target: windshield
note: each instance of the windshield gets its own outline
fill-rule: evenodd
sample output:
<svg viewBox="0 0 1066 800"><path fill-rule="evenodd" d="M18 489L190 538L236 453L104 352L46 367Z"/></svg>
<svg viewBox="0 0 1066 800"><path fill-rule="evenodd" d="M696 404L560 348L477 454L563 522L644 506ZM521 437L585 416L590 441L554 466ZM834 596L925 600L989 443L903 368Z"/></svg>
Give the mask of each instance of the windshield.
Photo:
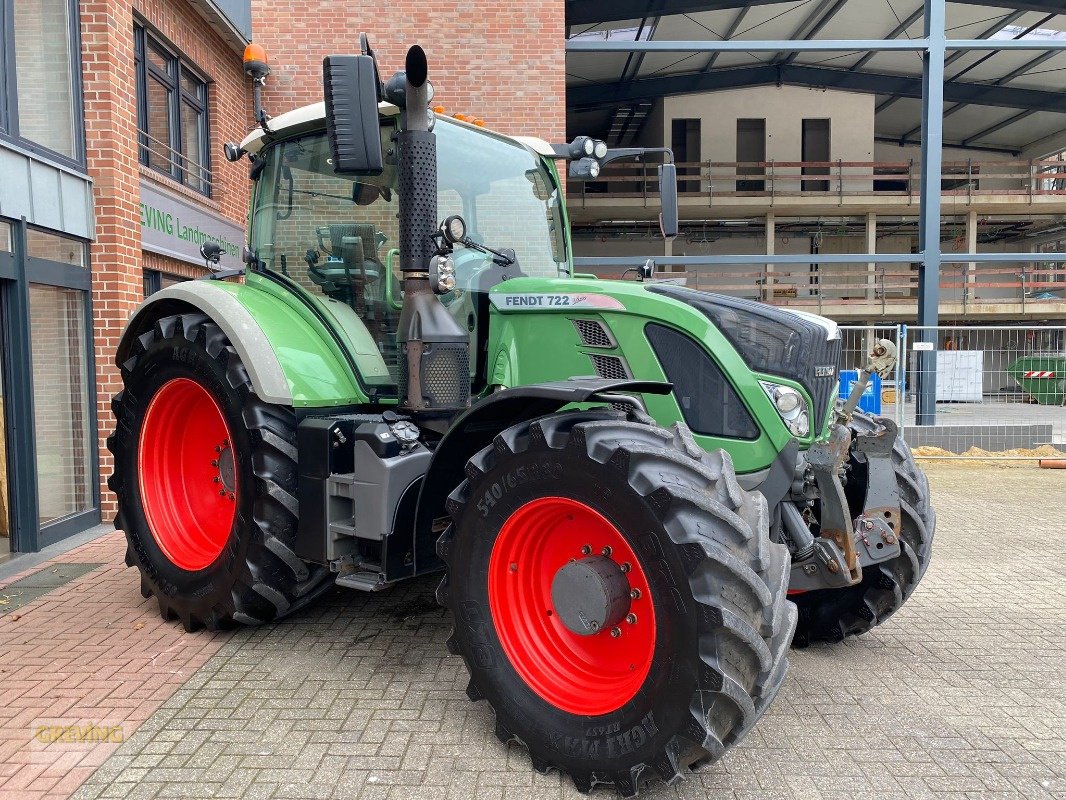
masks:
<svg viewBox="0 0 1066 800"><path fill-rule="evenodd" d="M548 168L537 155L509 140L442 120L436 125L438 161L438 218L461 213L473 240L497 249L514 248L523 273L537 277L556 277L569 271L559 189ZM261 156L269 160L259 177L252 219L252 243L265 268L290 274L299 273L308 248L315 247L329 256L329 243L322 241L317 229L338 224L372 224L392 248L398 241L398 199L395 157L387 158L386 170L379 176L352 177L334 175L324 131L277 144ZM389 120L381 127L386 152L392 149L393 126Z"/></svg>
<svg viewBox="0 0 1066 800"><path fill-rule="evenodd" d="M263 268L285 275L311 293L339 301L357 314L369 344L372 340L383 364L361 369L364 378L378 375L395 383L398 348L395 335L402 299L399 269L399 198L393 141L394 121L385 119L381 127L387 167L377 176L339 176L334 173L324 130L276 144L259 157L267 159L257 182L251 222L253 248ZM438 220L457 213L465 218L471 240L495 249L513 248L522 275L553 278L569 272L560 190L548 166L539 157L513 141L443 120L436 125L438 162ZM477 354L485 339L488 313L486 293L490 287L491 255L458 246L455 253L457 288L440 299L471 334L472 354ZM479 359L471 358L471 375L475 374ZM353 324L345 324L350 336Z"/></svg>

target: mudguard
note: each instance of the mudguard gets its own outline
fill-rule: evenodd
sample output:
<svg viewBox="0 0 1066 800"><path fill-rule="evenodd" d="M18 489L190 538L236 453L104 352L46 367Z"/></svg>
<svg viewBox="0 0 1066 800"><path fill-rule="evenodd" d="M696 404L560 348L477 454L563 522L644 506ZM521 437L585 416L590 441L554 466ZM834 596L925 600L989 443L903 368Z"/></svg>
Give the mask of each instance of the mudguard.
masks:
<svg viewBox="0 0 1066 800"><path fill-rule="evenodd" d="M368 396L359 383L356 370L365 375L388 375L375 346L354 339L352 332L366 329L346 306L326 309L334 319L318 318L293 298L286 298L251 283L244 284L204 280L196 280L173 285L146 298L137 309L124 329L116 355L116 363L120 365L129 357L132 343L160 317L194 309L203 313L221 328L245 365L256 394L266 402L297 408L318 408L353 405L368 402ZM346 311L352 319L336 319Z"/></svg>
<svg viewBox="0 0 1066 800"><path fill-rule="evenodd" d="M415 540L413 573L417 574L443 568L436 552L436 541L441 531L434 529L435 521L446 515L445 502L448 496L461 481L466 461L474 454L492 442L501 431L519 422L551 414L570 404L612 402L608 395L669 394L673 385L664 382L589 378L575 378L565 381L529 385L496 392L478 401L458 419L436 447L420 491L414 529Z"/></svg>

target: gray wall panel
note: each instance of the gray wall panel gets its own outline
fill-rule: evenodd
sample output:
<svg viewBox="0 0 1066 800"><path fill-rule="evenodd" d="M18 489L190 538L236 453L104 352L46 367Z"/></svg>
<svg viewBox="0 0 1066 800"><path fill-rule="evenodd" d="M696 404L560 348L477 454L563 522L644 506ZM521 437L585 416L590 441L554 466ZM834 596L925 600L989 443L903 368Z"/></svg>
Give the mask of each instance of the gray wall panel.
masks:
<svg viewBox="0 0 1066 800"><path fill-rule="evenodd" d="M29 159L19 153L0 147L0 205L0 215L16 219L32 216L29 165Z"/></svg>
<svg viewBox="0 0 1066 800"><path fill-rule="evenodd" d="M94 223L92 204L91 181L87 178L32 157L20 150L0 145L0 216L16 219L26 216L28 223L85 238L92 238Z"/></svg>

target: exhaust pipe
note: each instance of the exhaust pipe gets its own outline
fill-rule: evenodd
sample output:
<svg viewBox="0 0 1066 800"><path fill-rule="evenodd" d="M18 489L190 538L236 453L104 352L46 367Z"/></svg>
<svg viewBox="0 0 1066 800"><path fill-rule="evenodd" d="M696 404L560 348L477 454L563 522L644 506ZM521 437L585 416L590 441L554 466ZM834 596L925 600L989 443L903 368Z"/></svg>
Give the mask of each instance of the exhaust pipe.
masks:
<svg viewBox="0 0 1066 800"><path fill-rule="evenodd" d="M434 235L438 228L436 135L432 130L429 103L431 96L426 55L422 48L416 45L407 50L405 72L394 77L386 88L386 94L400 102L399 91L402 79L402 130L396 135L399 152L398 168L400 258L404 295L398 333L402 355L398 385L401 409L427 417L448 417L470 406L470 358L468 333L449 313L433 292L429 280L430 261L439 251Z"/></svg>

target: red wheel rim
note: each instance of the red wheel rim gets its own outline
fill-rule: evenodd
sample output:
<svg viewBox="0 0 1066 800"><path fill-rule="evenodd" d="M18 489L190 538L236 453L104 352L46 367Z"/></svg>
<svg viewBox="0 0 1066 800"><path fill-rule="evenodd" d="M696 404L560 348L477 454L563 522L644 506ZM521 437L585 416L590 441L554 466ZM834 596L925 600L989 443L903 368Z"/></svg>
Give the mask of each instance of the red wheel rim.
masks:
<svg viewBox="0 0 1066 800"><path fill-rule="evenodd" d="M656 635L655 616L647 579L629 543L607 519L587 505L567 498L549 497L532 501L517 509L505 522L493 546L488 569L488 599L496 631L510 663L533 691L547 702L567 712L589 716L605 714L622 707L638 693L651 667ZM590 636L576 634L564 626L552 608L551 584L556 573L569 562L591 554L605 554L618 565L630 565L625 575L632 590L628 616L616 626L617 636L607 629Z"/></svg>
<svg viewBox="0 0 1066 800"><path fill-rule="evenodd" d="M151 534L166 557L179 568L191 571L202 569L211 564L223 550L232 529L237 503L236 471L229 432L221 408L208 391L193 379L177 378L168 381L159 388L149 404L140 433L138 460L141 502Z"/></svg>

